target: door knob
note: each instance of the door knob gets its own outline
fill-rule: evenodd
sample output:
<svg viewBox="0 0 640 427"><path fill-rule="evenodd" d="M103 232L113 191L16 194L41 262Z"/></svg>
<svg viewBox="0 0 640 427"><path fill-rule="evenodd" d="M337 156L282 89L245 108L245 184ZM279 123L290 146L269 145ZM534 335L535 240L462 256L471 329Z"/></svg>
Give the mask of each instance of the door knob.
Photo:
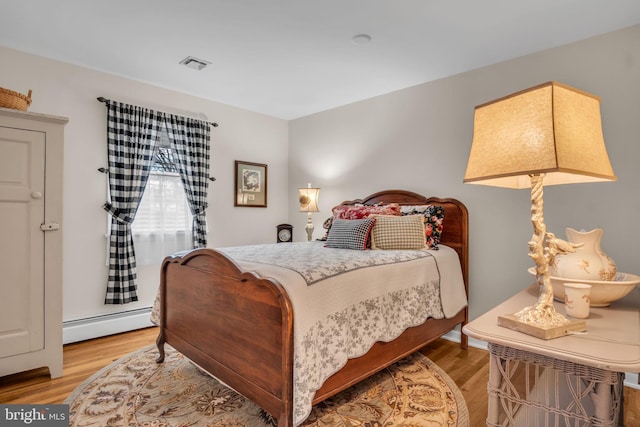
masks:
<svg viewBox="0 0 640 427"><path fill-rule="evenodd" d="M41 199L43 195L42 193L38 191L35 191L31 193L31 198L34 199Z"/></svg>

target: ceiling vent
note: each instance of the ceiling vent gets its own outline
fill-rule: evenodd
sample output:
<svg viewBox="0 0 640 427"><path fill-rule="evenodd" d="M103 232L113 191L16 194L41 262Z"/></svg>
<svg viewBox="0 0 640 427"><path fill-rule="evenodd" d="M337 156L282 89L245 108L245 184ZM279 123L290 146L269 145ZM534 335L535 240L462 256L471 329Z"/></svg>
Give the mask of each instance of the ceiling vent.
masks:
<svg viewBox="0 0 640 427"><path fill-rule="evenodd" d="M186 65L185 66L196 70L200 70L204 69L207 65L211 64L211 62L207 61L197 58L189 56L179 62L181 63L180 64Z"/></svg>

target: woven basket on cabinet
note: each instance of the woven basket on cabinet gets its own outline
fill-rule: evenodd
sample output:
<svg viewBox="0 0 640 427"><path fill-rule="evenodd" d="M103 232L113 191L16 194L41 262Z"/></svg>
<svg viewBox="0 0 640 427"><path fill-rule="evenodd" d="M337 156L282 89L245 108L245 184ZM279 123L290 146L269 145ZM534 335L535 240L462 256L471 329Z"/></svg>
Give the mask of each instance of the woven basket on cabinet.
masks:
<svg viewBox="0 0 640 427"><path fill-rule="evenodd" d="M0 107L7 108L15 109L23 111L27 110L31 103L31 96L32 92L30 89L27 96L20 93L0 87Z"/></svg>

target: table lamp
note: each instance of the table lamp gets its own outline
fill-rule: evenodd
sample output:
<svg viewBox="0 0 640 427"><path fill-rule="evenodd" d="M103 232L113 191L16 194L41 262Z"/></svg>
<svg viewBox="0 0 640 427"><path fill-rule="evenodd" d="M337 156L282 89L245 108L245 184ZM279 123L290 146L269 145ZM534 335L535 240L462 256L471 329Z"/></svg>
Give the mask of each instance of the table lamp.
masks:
<svg viewBox="0 0 640 427"><path fill-rule="evenodd" d="M553 303L553 290L550 279L549 266L557 254L575 251L576 245L562 240L547 232L543 215L543 185L552 185L616 180L606 149L602 132L600 112L600 98L557 82L548 82L475 107L473 138L464 182L515 189L531 188L531 217L534 233L529 245L529 255L535 262L539 297L535 305L498 318L499 325L544 339L559 337L574 331L586 331L586 322L582 320L570 320L555 311Z"/></svg>
<svg viewBox="0 0 640 427"><path fill-rule="evenodd" d="M299 200L300 212L307 212L308 215L305 230L307 234L308 241L311 241L314 229L312 221L312 212L319 212L318 205L318 199L320 188L312 188L310 182L306 188L299 188Z"/></svg>

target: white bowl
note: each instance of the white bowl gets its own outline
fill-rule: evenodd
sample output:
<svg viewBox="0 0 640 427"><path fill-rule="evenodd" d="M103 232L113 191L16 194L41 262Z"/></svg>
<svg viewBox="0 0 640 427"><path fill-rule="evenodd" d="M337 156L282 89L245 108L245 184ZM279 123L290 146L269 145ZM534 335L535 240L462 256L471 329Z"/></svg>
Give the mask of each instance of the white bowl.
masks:
<svg viewBox="0 0 640 427"><path fill-rule="evenodd" d="M592 285L590 296L591 301L590 305L594 307L605 307L629 294L633 290L636 285L640 284L640 276L626 273L617 273L613 281L602 281L566 278L562 278L551 276L550 278L554 293L554 298L559 301L564 301L564 290L563 283L583 283ZM535 276L535 266L528 269L529 273Z"/></svg>

